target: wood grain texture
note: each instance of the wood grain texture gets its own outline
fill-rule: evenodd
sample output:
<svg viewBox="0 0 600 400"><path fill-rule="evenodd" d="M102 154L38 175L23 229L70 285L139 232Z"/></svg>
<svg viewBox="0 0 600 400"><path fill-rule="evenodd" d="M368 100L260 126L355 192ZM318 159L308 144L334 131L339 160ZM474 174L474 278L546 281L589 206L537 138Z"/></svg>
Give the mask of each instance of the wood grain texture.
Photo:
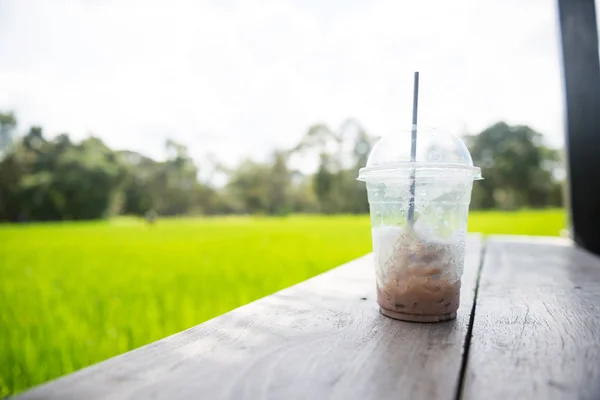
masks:
<svg viewBox="0 0 600 400"><path fill-rule="evenodd" d="M375 298L374 275L371 254L362 258L221 316L196 327L41 386L23 394L20 399L318 399L454 399L457 394L462 357L473 302L481 251L481 238L474 236L468 239L465 272L463 278L462 303L456 320L434 324L421 324L396 321L380 315Z"/></svg>
<svg viewBox="0 0 600 400"><path fill-rule="evenodd" d="M463 398L471 399L600 399L600 258L575 247L567 239L525 240L521 238L494 237L487 240L480 281L463 391Z"/></svg>

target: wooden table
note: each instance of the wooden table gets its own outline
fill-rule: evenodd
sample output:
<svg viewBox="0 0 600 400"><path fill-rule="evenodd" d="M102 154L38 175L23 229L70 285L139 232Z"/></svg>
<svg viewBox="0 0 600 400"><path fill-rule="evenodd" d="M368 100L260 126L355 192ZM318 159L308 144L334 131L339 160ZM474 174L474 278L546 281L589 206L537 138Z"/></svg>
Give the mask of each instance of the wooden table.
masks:
<svg viewBox="0 0 600 400"><path fill-rule="evenodd" d="M485 244L479 236L471 236L468 241L460 310L457 320L432 324L400 322L381 316L376 305L371 254L292 287L242 307L188 330L33 389L19 397L23 399L399 399L600 399L600 259L574 247L565 239L518 237L490 237Z"/></svg>

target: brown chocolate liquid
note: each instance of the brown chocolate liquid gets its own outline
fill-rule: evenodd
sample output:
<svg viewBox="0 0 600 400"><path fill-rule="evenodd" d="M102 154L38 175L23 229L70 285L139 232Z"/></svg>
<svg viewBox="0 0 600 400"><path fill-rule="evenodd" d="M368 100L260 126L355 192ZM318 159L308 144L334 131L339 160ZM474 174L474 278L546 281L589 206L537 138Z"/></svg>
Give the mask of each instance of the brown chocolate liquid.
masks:
<svg viewBox="0 0 600 400"><path fill-rule="evenodd" d="M449 281L442 272L454 268L451 249L449 245L426 242L418 238L411 232L400 235L394 246L391 256L383 266L383 280L378 280L377 291L377 299L383 314L393 318L411 321L433 322L451 319L455 318L460 300L461 280Z"/></svg>
<svg viewBox="0 0 600 400"><path fill-rule="evenodd" d="M397 281L389 281L382 287L377 287L377 299L380 306L384 309L403 314L427 315L444 316L449 315L449 319L454 318L450 315L456 312L459 306L461 281L452 283L441 279L435 280L431 278L439 273L439 269L411 268Z"/></svg>

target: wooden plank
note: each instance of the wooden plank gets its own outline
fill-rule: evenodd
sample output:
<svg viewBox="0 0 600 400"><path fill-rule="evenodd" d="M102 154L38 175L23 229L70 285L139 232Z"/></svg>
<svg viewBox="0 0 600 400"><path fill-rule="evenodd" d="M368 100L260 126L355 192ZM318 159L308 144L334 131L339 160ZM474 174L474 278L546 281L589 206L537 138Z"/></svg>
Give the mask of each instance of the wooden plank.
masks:
<svg viewBox="0 0 600 400"><path fill-rule="evenodd" d="M600 206L600 187L589 182L600 182L600 138L598 129L600 122L600 68L595 0L558 0L558 7L562 44L564 83L566 103L566 148L567 152L570 213L572 236L579 245L595 253L600 255Z"/></svg>
<svg viewBox="0 0 600 400"><path fill-rule="evenodd" d="M600 399L600 258L571 245L570 241L557 239L526 241L521 238L494 237L487 240L478 293L468 357L463 394L466 399L572 399Z"/></svg>
<svg viewBox="0 0 600 400"><path fill-rule="evenodd" d="M468 238L461 306L457 320L434 324L407 323L389 319L379 314L375 299L373 261L369 255L285 290L252 303L186 331L88 368L24 393L21 399L262 399L316 399L320 398L343 399L454 399L457 393L464 346L473 302L481 251L481 238L476 236Z"/></svg>

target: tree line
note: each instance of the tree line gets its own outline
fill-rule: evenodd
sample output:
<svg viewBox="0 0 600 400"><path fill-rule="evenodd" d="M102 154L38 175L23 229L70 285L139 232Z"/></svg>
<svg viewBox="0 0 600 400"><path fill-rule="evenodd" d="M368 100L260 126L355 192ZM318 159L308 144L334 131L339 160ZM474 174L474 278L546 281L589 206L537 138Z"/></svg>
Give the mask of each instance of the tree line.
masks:
<svg viewBox="0 0 600 400"><path fill-rule="evenodd" d="M77 142L64 133L49 139L40 126L34 126L23 132L19 132L17 119L12 112L0 112L0 221L37 221L97 219L120 215L145 215L151 213L165 216L195 214L253 214L284 215L290 213L368 213L365 184L356 181L359 168L365 165L370 150L377 138L369 134L356 120L348 119L336 130L322 124L313 125L295 147L274 150L267 161L247 159L232 167L223 164L214 155L199 163L190 156L185 145L168 139L165 144L166 160L156 160L134 151L110 149L101 139L92 136ZM476 135L466 135L465 139L477 165L481 166L485 179L475 185L471 208L508 208L557 206L561 205L561 182L557 179L562 165L559 152L543 145L541 134L526 126L511 126L505 123L498 123ZM210 176L201 179L200 168L226 176L225 183L215 184ZM310 162L318 167L314 173L303 172L302 164Z"/></svg>

